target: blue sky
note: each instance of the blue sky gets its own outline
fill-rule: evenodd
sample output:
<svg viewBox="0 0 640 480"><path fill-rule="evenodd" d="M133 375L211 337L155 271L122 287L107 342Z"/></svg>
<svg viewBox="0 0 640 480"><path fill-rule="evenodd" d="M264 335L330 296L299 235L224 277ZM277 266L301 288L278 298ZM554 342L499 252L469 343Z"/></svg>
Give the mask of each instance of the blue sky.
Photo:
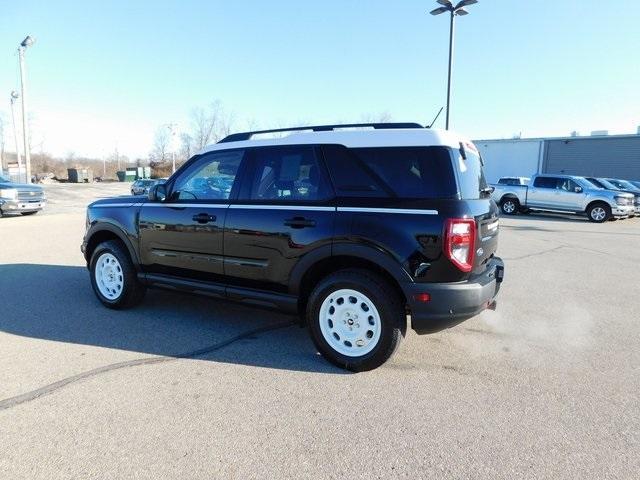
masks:
<svg viewBox="0 0 640 480"><path fill-rule="evenodd" d="M185 127L191 109L218 99L235 115L237 130L246 129L249 118L262 127L293 124L361 120L363 115L389 112L394 120L428 123L445 101L448 23L445 16L433 17L427 13L437 5L432 0L329 0L310 2L286 0L256 1L26 1L1 0L0 5L0 111L9 120L9 92L18 85L16 45L29 33L38 41L27 53L34 144L54 154L107 155L116 147L129 156L144 155L150 150L155 127L173 121ZM602 128L619 133L633 133L640 124L640 27L640 2L625 1L614 3L593 0L533 1L482 0L458 21L452 127L474 138L503 138L522 132L523 136L566 135L574 129L586 134Z"/></svg>

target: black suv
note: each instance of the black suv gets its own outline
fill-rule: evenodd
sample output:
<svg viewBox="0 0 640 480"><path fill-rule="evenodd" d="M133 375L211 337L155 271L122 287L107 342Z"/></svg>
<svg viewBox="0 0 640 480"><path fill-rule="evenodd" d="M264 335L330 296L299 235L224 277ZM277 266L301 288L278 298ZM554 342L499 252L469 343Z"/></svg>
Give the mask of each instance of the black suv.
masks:
<svg viewBox="0 0 640 480"><path fill-rule="evenodd" d="M494 306L504 269L502 260L495 255L498 236L498 211L484 178L480 156L472 143L449 132L424 128L416 124L373 124L290 128L288 137L255 139L260 132L234 134L194 156L165 182L151 187L148 198L126 197L99 200L88 207L86 232L82 246L95 294L105 306L116 309L130 307L142 300L146 287L164 287L275 308L298 315L308 327L317 348L333 364L355 371L375 369L390 357L406 332L409 314L411 327L420 334L434 332L456 324Z"/></svg>

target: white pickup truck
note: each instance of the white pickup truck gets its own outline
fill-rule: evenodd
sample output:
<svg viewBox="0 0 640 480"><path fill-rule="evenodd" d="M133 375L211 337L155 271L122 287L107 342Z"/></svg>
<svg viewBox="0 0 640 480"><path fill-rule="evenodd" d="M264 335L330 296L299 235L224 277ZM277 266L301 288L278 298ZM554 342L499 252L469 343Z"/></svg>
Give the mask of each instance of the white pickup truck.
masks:
<svg viewBox="0 0 640 480"><path fill-rule="evenodd" d="M564 175L542 174L533 176L527 185L515 185L493 184L492 198L500 207L503 214L510 215L532 211L544 211L581 214L586 214L590 221L598 223L604 222L613 217L626 217L634 215L634 196L628 193L616 192L598 188L583 177Z"/></svg>

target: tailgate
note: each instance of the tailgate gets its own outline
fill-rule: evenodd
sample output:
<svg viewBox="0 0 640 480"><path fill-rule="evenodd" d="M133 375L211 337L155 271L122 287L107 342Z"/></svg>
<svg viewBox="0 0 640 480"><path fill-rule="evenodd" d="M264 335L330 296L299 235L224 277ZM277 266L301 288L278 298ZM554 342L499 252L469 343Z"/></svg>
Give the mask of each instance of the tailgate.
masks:
<svg viewBox="0 0 640 480"><path fill-rule="evenodd" d="M498 245L499 221L497 210L493 208L486 214L475 217L477 226L477 233L474 266L474 273L482 273L487 267L487 265L496 252Z"/></svg>

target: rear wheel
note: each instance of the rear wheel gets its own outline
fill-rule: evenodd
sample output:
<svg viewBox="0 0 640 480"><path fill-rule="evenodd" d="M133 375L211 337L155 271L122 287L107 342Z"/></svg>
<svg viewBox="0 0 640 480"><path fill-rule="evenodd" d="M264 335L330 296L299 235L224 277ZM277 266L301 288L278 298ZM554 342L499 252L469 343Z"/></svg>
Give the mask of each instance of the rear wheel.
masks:
<svg viewBox="0 0 640 480"><path fill-rule="evenodd" d="M515 215L518 211L520 209L520 205L518 200L514 198L504 198L501 202L501 209L504 214L509 215Z"/></svg>
<svg viewBox="0 0 640 480"><path fill-rule="evenodd" d="M602 223L608 220L611 216L611 210L610 206L604 203L599 203L592 204L587 210L587 214L590 221L596 223Z"/></svg>
<svg viewBox="0 0 640 480"><path fill-rule="evenodd" d="M406 330L406 318L403 301L388 282L377 274L365 270L349 269L337 272L321 280L310 295L306 315L312 339L321 354L330 362L342 368L357 372L375 369L387 361L397 349Z"/></svg>
<svg viewBox="0 0 640 480"><path fill-rule="evenodd" d="M119 241L108 241L99 244L92 255L90 263L90 269L92 286L97 297L106 307L114 309L122 309L129 308L138 304L144 296L146 289L138 280L136 271L128 253Z"/></svg>

